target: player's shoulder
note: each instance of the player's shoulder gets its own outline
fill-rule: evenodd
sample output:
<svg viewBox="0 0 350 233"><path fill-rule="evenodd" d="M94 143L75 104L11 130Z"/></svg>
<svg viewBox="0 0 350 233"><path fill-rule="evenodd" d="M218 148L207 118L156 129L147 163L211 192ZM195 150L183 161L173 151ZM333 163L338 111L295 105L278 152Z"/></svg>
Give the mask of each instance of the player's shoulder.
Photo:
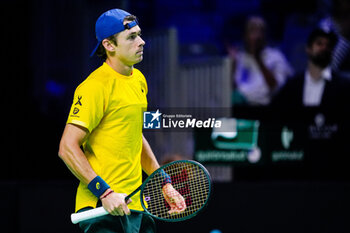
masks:
<svg viewBox="0 0 350 233"><path fill-rule="evenodd" d="M75 95L86 95L93 96L100 95L104 95L105 91L105 88L103 84L102 86L102 83L95 79L88 78L86 79L79 85L78 86L75 91Z"/></svg>
<svg viewBox="0 0 350 233"><path fill-rule="evenodd" d="M134 77L135 77L143 82L146 82L146 79L142 72L136 68L133 69Z"/></svg>
<svg viewBox="0 0 350 233"><path fill-rule="evenodd" d="M107 80L104 77L104 72L99 68L94 71L81 83L80 83L76 89L77 91L83 89L87 91L91 91L92 92L104 89L107 86L105 85Z"/></svg>
<svg viewBox="0 0 350 233"><path fill-rule="evenodd" d="M92 72L80 85L81 86L95 86L95 88L104 87L108 86L108 82L109 83L111 79L110 76L112 76L111 72L107 69L105 68L106 64L105 63L103 64Z"/></svg>
<svg viewBox="0 0 350 233"><path fill-rule="evenodd" d="M142 78L146 78L145 77L141 71L139 69L135 68L133 70L134 75L139 76Z"/></svg>
<svg viewBox="0 0 350 233"><path fill-rule="evenodd" d="M111 69L106 63L103 63L102 65L95 70L88 76L87 80L92 80L92 82L98 82L104 84L105 84L110 81L111 77L113 77L114 74Z"/></svg>

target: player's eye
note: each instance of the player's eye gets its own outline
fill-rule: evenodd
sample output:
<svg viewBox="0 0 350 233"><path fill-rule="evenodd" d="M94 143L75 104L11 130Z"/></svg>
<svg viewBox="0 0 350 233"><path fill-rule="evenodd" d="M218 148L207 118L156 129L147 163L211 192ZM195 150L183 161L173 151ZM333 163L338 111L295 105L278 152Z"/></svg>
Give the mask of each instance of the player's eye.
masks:
<svg viewBox="0 0 350 233"><path fill-rule="evenodd" d="M141 38L141 33L137 33L139 34L131 34L128 38L129 40L133 40L137 38L139 35Z"/></svg>
<svg viewBox="0 0 350 233"><path fill-rule="evenodd" d="M133 34L129 36L128 39L133 40L135 39L137 35Z"/></svg>

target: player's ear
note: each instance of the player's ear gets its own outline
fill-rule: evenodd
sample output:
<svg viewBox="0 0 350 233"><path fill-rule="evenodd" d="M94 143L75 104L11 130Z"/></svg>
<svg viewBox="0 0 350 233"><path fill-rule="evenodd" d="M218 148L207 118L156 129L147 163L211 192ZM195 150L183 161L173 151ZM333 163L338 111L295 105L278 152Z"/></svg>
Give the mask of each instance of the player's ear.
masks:
<svg viewBox="0 0 350 233"><path fill-rule="evenodd" d="M102 44L106 50L110 52L114 52L115 50L115 46L114 44L111 40L105 39L102 41Z"/></svg>

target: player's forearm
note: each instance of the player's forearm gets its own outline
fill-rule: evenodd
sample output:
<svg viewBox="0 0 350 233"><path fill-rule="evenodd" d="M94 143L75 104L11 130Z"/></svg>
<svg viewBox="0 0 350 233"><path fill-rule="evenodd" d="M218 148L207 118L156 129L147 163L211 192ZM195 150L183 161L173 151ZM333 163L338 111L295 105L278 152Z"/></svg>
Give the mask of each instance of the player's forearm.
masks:
<svg viewBox="0 0 350 233"><path fill-rule="evenodd" d="M141 157L141 164L144 171L149 175L159 168L159 165L157 160L149 144L145 138L143 135L143 143Z"/></svg>
<svg viewBox="0 0 350 233"><path fill-rule="evenodd" d="M60 145L60 148L59 155L71 172L82 182L86 184L88 184L91 180L97 176L97 175L92 168L86 157L78 145L66 145L62 144L64 145Z"/></svg>

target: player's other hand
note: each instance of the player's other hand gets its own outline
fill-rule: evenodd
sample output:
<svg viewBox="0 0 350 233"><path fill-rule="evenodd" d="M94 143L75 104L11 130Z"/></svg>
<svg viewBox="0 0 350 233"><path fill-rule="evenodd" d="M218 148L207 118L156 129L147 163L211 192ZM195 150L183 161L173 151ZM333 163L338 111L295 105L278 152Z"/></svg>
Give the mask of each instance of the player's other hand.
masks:
<svg viewBox="0 0 350 233"><path fill-rule="evenodd" d="M111 214L112 215L117 216L130 215L131 213L127 205L131 202L131 199L130 199L126 202L125 203L125 198L127 195L128 194L121 193L117 193L113 192L106 197L101 199L102 204L105 210ZM107 190L105 193L106 193L109 191Z"/></svg>
<svg viewBox="0 0 350 233"><path fill-rule="evenodd" d="M170 211L167 212L170 214L178 214L183 212L186 208L186 203L184 199L180 193L176 190L175 190L171 184L172 183L167 183L169 184L164 185L162 189L163 194L165 199L170 206L171 207Z"/></svg>

